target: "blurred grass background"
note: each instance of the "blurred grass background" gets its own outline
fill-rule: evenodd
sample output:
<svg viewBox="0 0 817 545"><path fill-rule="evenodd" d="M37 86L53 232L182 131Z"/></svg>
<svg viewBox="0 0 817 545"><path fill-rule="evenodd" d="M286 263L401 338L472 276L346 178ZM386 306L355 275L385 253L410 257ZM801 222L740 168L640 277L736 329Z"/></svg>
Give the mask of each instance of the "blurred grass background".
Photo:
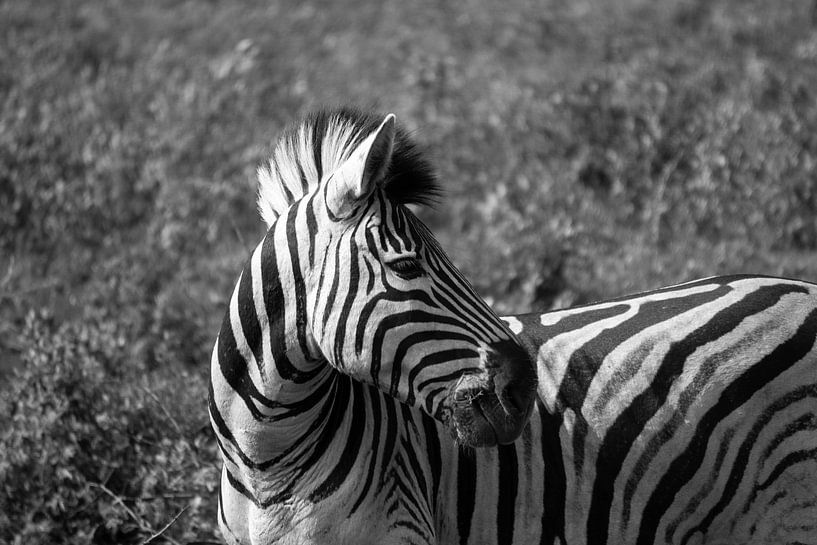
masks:
<svg viewBox="0 0 817 545"><path fill-rule="evenodd" d="M0 16L0 543L143 543L179 516L154 542L215 541L216 452L206 415L206 379L211 345L241 264L264 232L254 205L254 172L283 126L311 108L347 102L394 112L428 149L447 191L444 201L422 215L474 286L501 312L519 312L571 305L718 273L751 272L817 279L817 10L806 0L569 0L321 2L1 0Z"/></svg>

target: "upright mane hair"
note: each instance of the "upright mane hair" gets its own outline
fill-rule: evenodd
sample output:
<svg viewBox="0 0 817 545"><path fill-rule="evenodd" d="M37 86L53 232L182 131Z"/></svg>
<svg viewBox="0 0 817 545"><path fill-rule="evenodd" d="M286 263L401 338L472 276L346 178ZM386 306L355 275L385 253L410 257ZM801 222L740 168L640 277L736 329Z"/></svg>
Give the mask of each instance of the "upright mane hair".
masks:
<svg viewBox="0 0 817 545"><path fill-rule="evenodd" d="M302 197L340 166L363 139L377 129L385 116L348 107L317 111L287 128L279 139L268 162L258 168L258 207L263 220L270 226L293 203ZM392 158L382 186L390 200L404 204L426 205L432 203L440 192L433 169L404 129L397 125Z"/></svg>

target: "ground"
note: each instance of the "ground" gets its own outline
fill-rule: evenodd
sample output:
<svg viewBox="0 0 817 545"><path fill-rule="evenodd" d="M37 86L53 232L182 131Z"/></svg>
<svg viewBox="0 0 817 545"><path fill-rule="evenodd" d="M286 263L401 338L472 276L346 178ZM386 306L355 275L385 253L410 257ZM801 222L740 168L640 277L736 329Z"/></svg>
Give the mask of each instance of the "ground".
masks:
<svg viewBox="0 0 817 545"><path fill-rule="evenodd" d="M428 150L446 190L443 201L421 215L481 294L501 312L538 310L591 301L711 274L751 272L817 279L817 12L811 3L791 0L629 0L467 1L454 4L433 1L279 2L241 0L125 2L0 0L0 415L0 512L0 541L16 543L118 542L141 543L155 534L178 543L215 539L216 456L205 407L209 350L241 264L264 231L254 206L254 171L285 124L317 105L351 103L393 112Z"/></svg>

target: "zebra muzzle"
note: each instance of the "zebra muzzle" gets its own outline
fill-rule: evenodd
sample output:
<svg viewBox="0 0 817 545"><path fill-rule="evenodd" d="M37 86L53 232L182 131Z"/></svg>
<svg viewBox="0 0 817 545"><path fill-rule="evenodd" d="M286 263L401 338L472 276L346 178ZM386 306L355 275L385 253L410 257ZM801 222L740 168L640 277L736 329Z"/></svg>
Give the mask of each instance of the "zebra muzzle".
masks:
<svg viewBox="0 0 817 545"><path fill-rule="evenodd" d="M452 419L450 423L454 437L460 443L474 447L511 443L519 437L530 416L534 404L536 385L536 377L531 363L521 349L514 351L514 345L503 345L501 350L492 350L485 362L484 372L464 375L458 381L451 394Z"/></svg>

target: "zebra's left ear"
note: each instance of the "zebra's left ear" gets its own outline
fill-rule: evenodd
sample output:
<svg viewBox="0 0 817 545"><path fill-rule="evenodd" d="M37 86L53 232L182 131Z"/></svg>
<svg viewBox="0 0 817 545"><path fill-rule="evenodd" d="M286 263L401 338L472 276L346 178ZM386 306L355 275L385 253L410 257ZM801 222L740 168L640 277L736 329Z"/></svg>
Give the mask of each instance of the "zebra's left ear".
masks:
<svg viewBox="0 0 817 545"><path fill-rule="evenodd" d="M326 202L332 214L339 218L345 218L352 215L360 203L368 197L383 180L389 168L393 150L395 134L395 115L389 113L376 131L363 140L344 163L335 171L327 182L326 195Z"/></svg>

